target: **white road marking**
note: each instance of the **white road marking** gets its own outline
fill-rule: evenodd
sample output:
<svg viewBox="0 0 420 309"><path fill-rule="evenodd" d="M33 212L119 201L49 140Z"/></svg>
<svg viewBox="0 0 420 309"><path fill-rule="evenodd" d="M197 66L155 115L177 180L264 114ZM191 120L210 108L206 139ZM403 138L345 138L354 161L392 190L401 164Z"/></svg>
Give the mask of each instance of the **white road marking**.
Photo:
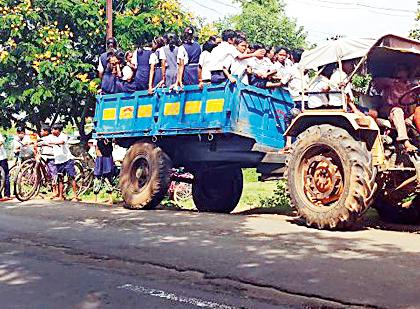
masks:
<svg viewBox="0 0 420 309"><path fill-rule="evenodd" d="M129 284L124 284L116 288L128 290L133 292L138 293L149 295L155 297L163 298L169 300L192 305L202 308L223 309L234 309L234 307L223 304L207 301L197 298L192 298L183 296L179 296L173 293L169 293L162 290L148 288L140 286Z"/></svg>

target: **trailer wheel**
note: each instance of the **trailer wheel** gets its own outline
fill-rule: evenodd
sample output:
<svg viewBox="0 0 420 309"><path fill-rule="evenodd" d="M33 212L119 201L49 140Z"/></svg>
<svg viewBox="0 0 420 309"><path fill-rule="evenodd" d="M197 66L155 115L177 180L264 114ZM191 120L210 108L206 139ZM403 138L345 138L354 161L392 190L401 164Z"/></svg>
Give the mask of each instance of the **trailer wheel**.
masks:
<svg viewBox="0 0 420 309"><path fill-rule="evenodd" d="M344 129L330 125L320 125L311 127L299 135L287 160L287 172L288 188L292 206L297 210L299 215L305 220L307 225L319 228L349 228L368 209L372 202L377 186L375 179L377 170L373 168L371 154L364 143L356 140Z"/></svg>
<svg viewBox="0 0 420 309"><path fill-rule="evenodd" d="M127 153L122 164L120 180L120 186L122 195L125 202L125 207L131 209L152 209L159 205L164 198L168 190L170 181L171 160L161 149L150 143L137 143L130 148Z"/></svg>
<svg viewBox="0 0 420 309"><path fill-rule="evenodd" d="M389 198L379 195L375 200L374 206L382 220L392 223L407 224L416 224L420 222L420 196L418 195L411 201L403 204L401 201L395 201Z"/></svg>
<svg viewBox="0 0 420 309"><path fill-rule="evenodd" d="M199 172L194 175L194 181L192 189L193 200L197 209L202 212L229 213L233 211L239 202L243 188L243 179L242 170L239 168L231 168L229 169L216 169L212 171Z"/></svg>

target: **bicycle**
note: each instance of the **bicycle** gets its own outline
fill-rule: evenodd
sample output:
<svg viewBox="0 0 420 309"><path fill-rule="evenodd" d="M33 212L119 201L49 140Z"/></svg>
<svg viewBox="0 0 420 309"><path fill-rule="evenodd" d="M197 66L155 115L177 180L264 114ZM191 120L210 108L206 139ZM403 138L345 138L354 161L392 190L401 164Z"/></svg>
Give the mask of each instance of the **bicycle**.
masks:
<svg viewBox="0 0 420 309"><path fill-rule="evenodd" d="M6 176L4 169L0 166L0 192L3 192L5 186Z"/></svg>
<svg viewBox="0 0 420 309"><path fill-rule="evenodd" d="M192 189L193 175L189 173L184 172L181 170L174 170L171 177L172 180L170 184L169 191L168 189L169 198L177 203L186 202L192 198Z"/></svg>
<svg viewBox="0 0 420 309"><path fill-rule="evenodd" d="M19 168L14 186L14 190L16 197L19 201L27 201L40 193L42 188L43 188L42 192L46 191L45 194L52 191L52 187L53 179L48 167L46 160L41 155L42 151L36 151L35 158L24 161ZM80 182L84 179L84 172L82 164L77 160L75 160L76 178L76 183L78 183L78 187L81 188ZM72 188L68 184L68 180L63 181L67 184L64 190L68 194ZM42 145L38 148L42 149ZM78 192L79 194L80 188Z"/></svg>

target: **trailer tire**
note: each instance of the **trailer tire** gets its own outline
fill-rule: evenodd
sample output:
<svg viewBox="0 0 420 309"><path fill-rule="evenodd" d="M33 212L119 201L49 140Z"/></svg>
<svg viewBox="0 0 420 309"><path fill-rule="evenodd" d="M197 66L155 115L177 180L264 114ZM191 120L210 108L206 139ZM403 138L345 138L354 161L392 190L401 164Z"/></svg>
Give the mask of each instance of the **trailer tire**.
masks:
<svg viewBox="0 0 420 309"><path fill-rule="evenodd" d="M170 173L172 164L170 159L162 149L151 143L138 143L131 146L126 155L122 164L120 180L120 186L122 195L125 202L125 207L129 209L152 209L159 205L167 193L170 182Z"/></svg>
<svg viewBox="0 0 420 309"><path fill-rule="evenodd" d="M375 200L374 208L377 210L378 214L382 220L390 223L407 224L416 224L420 222L420 197L418 194L408 207L403 207L400 203L387 199L384 197L379 195Z"/></svg>
<svg viewBox="0 0 420 309"><path fill-rule="evenodd" d="M239 202L243 189L243 179L242 170L239 168L230 168L228 169L219 169L203 171L199 172L194 175L194 181L192 189L193 199L196 208L201 212L229 213L233 211Z"/></svg>
<svg viewBox="0 0 420 309"><path fill-rule="evenodd" d="M350 133L341 128L326 124L311 127L299 135L297 140L294 144L291 152L286 161L287 167L286 173L288 184L288 188L292 206L296 209L300 217L304 219L307 225L322 229L342 229L351 227L364 213L371 205L377 186L376 181L376 170L372 165L372 155L366 148L366 144L353 138Z"/></svg>

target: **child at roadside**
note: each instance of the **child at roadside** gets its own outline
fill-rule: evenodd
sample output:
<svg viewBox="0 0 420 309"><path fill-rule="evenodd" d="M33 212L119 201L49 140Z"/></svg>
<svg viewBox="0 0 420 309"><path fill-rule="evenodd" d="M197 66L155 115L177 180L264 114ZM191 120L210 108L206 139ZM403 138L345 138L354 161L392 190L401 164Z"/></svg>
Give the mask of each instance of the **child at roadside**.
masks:
<svg viewBox="0 0 420 309"><path fill-rule="evenodd" d="M198 72L200 55L201 55L201 48L199 44L194 40L194 29L191 27L187 27L184 32L183 37L183 44L179 47L178 52L177 58L178 64L178 79L177 83L182 89L184 85L194 85L199 84Z"/></svg>
<svg viewBox="0 0 420 309"><path fill-rule="evenodd" d="M112 154L113 149L112 142L108 140L103 139L99 139L96 143L96 155L94 171L94 176L95 176L93 189L95 196L95 202L97 202L97 198L102 186L104 186L108 195L108 205L112 205L113 203L112 193L113 189L112 183L112 179L114 171L114 164Z"/></svg>
<svg viewBox="0 0 420 309"><path fill-rule="evenodd" d="M65 200L64 191L64 176L66 175L71 183L73 192L73 196L72 201L78 201L80 200L77 195L78 190L77 185L75 178L76 174L74 160L67 143L68 139L68 136L62 132L63 128L62 124L54 124L52 127L52 136L49 141L49 145L53 147L54 158L54 162L56 166L57 170L58 196L55 200Z"/></svg>
<svg viewBox="0 0 420 309"><path fill-rule="evenodd" d="M236 32L232 30L225 30L222 34L222 43L215 48L213 50L211 54L211 62L209 66L211 73L211 79L212 83L222 83L228 80L232 83L236 83L236 79L232 75L230 71L232 65L235 59L241 60L249 58L256 56L264 56L265 52L257 51L251 54L247 53L242 53L234 46L235 40L238 36Z"/></svg>
<svg viewBox="0 0 420 309"><path fill-rule="evenodd" d="M53 147L50 143L54 137L51 134L51 127L47 125L43 125L41 129L41 137L38 143L38 145L42 147L41 156L46 162L49 174L52 180L52 186L53 192L52 199L59 197L57 182L57 169L54 158L54 151Z"/></svg>
<svg viewBox="0 0 420 309"><path fill-rule="evenodd" d="M27 135L24 128L20 126L19 125L16 129L17 133L15 137L13 139L13 144L12 146L14 155L16 159L20 159L23 156L27 146L31 143L29 135Z"/></svg>
<svg viewBox="0 0 420 309"><path fill-rule="evenodd" d="M9 170L7 155L5 147L5 141L6 141L2 134L0 134L0 166L2 167L5 174L4 198L1 198L2 201L9 200L11 199L10 189ZM0 197L2 197L3 192L0 192Z"/></svg>

